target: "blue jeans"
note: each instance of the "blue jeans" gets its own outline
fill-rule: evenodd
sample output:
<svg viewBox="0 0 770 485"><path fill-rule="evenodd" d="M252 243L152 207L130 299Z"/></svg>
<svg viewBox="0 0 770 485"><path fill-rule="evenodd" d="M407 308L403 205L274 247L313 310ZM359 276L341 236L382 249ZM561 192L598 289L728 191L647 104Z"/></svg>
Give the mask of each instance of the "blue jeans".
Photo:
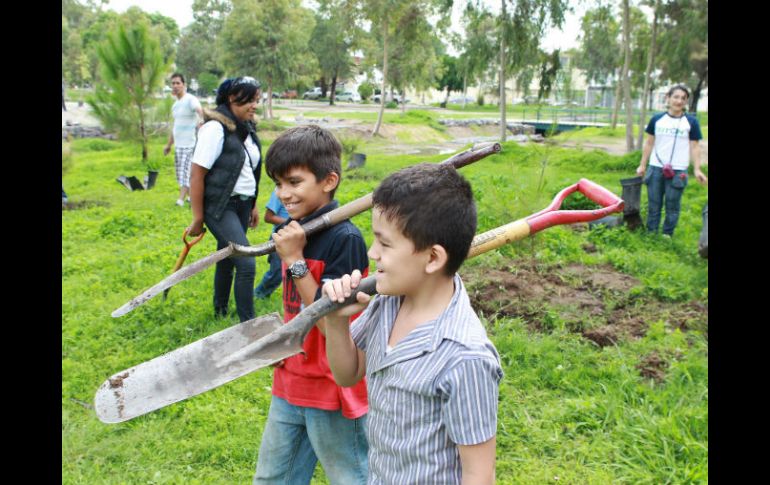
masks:
<svg viewBox="0 0 770 485"><path fill-rule="evenodd" d="M252 290L255 277L255 257L231 257L218 262L216 266L214 278L214 294L213 301L216 315L226 315L228 306L231 288L233 284L233 269L235 273L234 293L237 313L241 321L253 319L255 314ZM205 224L217 240L217 249L223 249L231 242L243 245L249 245L246 233L253 203L253 199L241 200L237 197L231 197L220 219L205 218Z"/></svg>
<svg viewBox="0 0 770 485"><path fill-rule="evenodd" d="M365 436L366 415L356 419L348 419L342 416L341 411L329 411L292 405L283 399L273 396L261 443L253 485L282 485L309 484L318 460L332 485L366 484L368 469L368 443Z"/></svg>
<svg viewBox="0 0 770 485"><path fill-rule="evenodd" d="M647 184L648 200L647 231L657 233L660 224L661 214L665 199L665 216L662 233L672 236L678 221L680 212L682 195L688 181L687 170L676 170L673 179L667 179L663 177L662 168L655 166L649 166L643 183Z"/></svg>
<svg viewBox="0 0 770 485"><path fill-rule="evenodd" d="M268 255L269 268L258 285L254 290L254 296L257 298L268 298L282 282L281 261L280 257L274 252Z"/></svg>

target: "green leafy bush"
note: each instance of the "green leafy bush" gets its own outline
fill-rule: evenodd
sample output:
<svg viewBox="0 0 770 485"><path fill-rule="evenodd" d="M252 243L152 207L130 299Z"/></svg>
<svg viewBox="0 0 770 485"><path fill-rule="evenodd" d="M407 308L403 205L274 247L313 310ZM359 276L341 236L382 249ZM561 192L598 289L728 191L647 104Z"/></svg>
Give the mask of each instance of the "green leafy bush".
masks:
<svg viewBox="0 0 770 485"><path fill-rule="evenodd" d="M116 148L116 143L112 141L101 138L86 138L81 141L78 148L83 151L96 151L98 152L112 150Z"/></svg>

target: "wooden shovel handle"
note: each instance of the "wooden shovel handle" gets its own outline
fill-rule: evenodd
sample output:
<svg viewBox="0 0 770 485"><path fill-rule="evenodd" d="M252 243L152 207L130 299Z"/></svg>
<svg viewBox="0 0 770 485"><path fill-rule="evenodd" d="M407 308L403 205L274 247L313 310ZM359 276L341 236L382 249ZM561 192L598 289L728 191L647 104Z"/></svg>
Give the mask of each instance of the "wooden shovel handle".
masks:
<svg viewBox="0 0 770 485"><path fill-rule="evenodd" d="M373 204L373 193L370 193L301 225L307 236L309 236L350 218L371 208ZM475 162L487 156L501 151L501 145L495 141L478 144L441 162L442 165L451 165L458 169ZM256 246L247 246L231 243L234 257L243 256L261 256L275 251L275 244L271 238L266 242Z"/></svg>
<svg viewBox="0 0 770 485"><path fill-rule="evenodd" d="M542 230L555 225L579 222L588 222L599 219L613 212L618 212L623 209L624 201L616 195L605 188L587 179L582 179L577 183L568 187L559 192L548 207L532 215L478 235L474 238L469 251L469 258L502 246L511 242L523 239ZM557 210L567 196L576 191L579 191L592 201L603 206L601 210Z"/></svg>

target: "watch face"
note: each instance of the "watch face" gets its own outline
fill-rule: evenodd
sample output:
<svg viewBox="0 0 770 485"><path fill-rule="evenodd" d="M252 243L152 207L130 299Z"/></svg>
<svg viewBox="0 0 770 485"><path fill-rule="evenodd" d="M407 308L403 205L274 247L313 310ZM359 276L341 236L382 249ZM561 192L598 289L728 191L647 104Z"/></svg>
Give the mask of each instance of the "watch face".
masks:
<svg viewBox="0 0 770 485"><path fill-rule="evenodd" d="M293 277L298 278L304 276L308 271L307 263L303 260L299 260L292 264L289 269Z"/></svg>

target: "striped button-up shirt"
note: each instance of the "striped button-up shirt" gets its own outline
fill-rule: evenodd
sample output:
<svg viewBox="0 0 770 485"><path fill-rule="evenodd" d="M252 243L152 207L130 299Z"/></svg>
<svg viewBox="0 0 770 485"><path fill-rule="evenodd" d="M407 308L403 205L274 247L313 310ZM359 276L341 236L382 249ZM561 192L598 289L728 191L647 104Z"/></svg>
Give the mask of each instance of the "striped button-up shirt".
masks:
<svg viewBox="0 0 770 485"><path fill-rule="evenodd" d="M369 443L369 484L460 484L462 471L457 445L472 445L489 441L496 433L499 382L503 375L498 354L473 310L461 278L455 274L453 296L448 306L437 319L419 325L387 353L387 345L400 304L400 297L378 296L352 325L351 334L356 345L366 353L369 406L367 435Z"/></svg>

